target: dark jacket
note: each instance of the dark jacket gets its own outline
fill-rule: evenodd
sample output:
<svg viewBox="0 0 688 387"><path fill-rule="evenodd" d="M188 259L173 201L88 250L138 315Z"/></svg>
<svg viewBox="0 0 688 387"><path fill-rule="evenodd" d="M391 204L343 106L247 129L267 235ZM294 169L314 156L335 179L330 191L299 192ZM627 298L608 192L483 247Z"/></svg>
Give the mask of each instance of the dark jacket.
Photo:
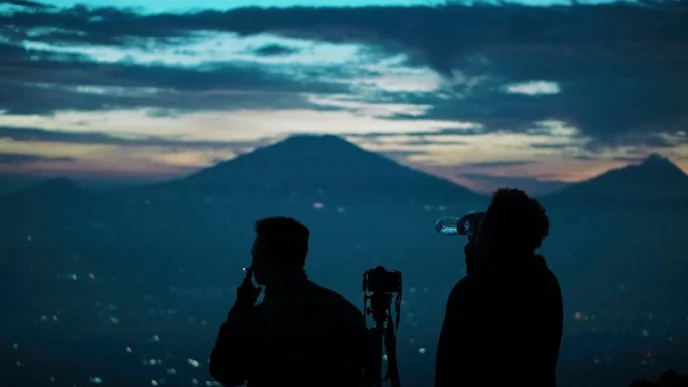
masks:
<svg viewBox="0 0 688 387"><path fill-rule="evenodd" d="M450 293L437 350L435 387L505 386L554 387L556 383L556 370L563 328L563 312L561 291L557 278L548 268L543 257L537 256L526 259L524 264L492 272L480 269L459 281Z"/></svg>
<svg viewBox="0 0 688 387"><path fill-rule="evenodd" d="M245 310L231 309L226 322L222 325L210 359L210 374L224 386L237 386L248 382L249 387L312 386L357 387L362 386L364 366L369 350L368 332L363 314L340 294L317 285L304 276L286 278L267 287L263 302Z"/></svg>

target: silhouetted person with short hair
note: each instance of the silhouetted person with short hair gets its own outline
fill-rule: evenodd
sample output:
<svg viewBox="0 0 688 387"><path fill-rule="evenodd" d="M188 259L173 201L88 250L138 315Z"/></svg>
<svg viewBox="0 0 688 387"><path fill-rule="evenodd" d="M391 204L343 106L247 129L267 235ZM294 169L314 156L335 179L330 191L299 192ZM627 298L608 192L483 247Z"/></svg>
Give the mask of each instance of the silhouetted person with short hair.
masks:
<svg viewBox="0 0 688 387"><path fill-rule="evenodd" d="M224 386L238 386L247 382L249 387L312 386L358 387L363 385L364 369L370 353L369 333L362 312L342 296L308 280L304 269L308 248L309 230L293 218L275 217L258 221L255 226L256 236L252 251L252 272L257 283L266 287L264 300L255 306L261 289L253 286L249 274L238 290L237 299L220 331L210 358L210 374Z"/></svg>
<svg viewBox="0 0 688 387"><path fill-rule="evenodd" d="M543 257L534 253L549 232L549 221L544 209L536 200L530 198L522 191L514 189L502 189L495 192L491 204L465 249L467 269L467 276L460 280L450 293L437 350L435 387L508 386L551 387L556 385L556 372L563 327L563 312L561 291L557 278L549 269Z"/></svg>

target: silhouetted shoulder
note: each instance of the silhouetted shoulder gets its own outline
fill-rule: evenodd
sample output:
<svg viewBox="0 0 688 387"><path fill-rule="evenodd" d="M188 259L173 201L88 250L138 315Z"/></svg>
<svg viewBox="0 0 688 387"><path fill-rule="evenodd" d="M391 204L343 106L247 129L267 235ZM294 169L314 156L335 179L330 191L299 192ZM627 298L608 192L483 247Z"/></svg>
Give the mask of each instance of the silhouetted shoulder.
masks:
<svg viewBox="0 0 688 387"><path fill-rule="evenodd" d="M560 284L557 277L551 270L547 269L546 271L545 278L545 282L547 287L557 291L561 293Z"/></svg>
<svg viewBox="0 0 688 387"><path fill-rule="evenodd" d="M465 276L459 281L457 283L453 288L450 294L459 293L459 292L468 291L474 287L476 281L473 277Z"/></svg>
<svg viewBox="0 0 688 387"><path fill-rule="evenodd" d="M476 285L476 281L473 277L466 276L461 279L452 289L449 296L447 304L447 310L451 310L460 305L465 303L468 296L473 293Z"/></svg>
<svg viewBox="0 0 688 387"><path fill-rule="evenodd" d="M554 272L552 272L548 267L546 270L546 279L549 283L558 287L559 286L559 282L557 277Z"/></svg>
<svg viewBox="0 0 688 387"><path fill-rule="evenodd" d="M557 277L549 268L543 256L536 256L536 264L539 265L542 270L542 281L546 291L561 293L560 285Z"/></svg>
<svg viewBox="0 0 688 387"><path fill-rule="evenodd" d="M336 309L341 313L349 316L353 319L359 318L364 319L363 313L352 303L342 295L335 291L311 282L313 291L317 294L321 302L330 307L327 309Z"/></svg>
<svg viewBox="0 0 688 387"><path fill-rule="evenodd" d="M550 301L554 304L552 308L552 312L556 314L558 320L563 320L563 300L561 287L557 277L548 267L545 271L544 280L544 291L548 293Z"/></svg>
<svg viewBox="0 0 688 387"><path fill-rule="evenodd" d="M472 292L475 288L477 280L471 277L466 276L461 279L452 289L450 293L450 299L457 296L465 293Z"/></svg>

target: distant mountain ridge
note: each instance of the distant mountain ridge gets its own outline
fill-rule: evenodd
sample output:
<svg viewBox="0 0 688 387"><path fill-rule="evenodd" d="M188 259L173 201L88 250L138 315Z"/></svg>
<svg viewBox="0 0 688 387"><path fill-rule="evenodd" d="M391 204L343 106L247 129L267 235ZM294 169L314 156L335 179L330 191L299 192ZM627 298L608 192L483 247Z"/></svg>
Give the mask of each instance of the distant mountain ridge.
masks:
<svg viewBox="0 0 688 387"><path fill-rule="evenodd" d="M325 197L340 200L367 200L402 199L436 204L479 199L481 195L447 180L401 165L379 154L365 150L339 137L331 135L297 135L203 170L185 178L157 185L157 189L184 194L218 195L226 197L248 195L260 197Z"/></svg>
<svg viewBox="0 0 688 387"><path fill-rule="evenodd" d="M166 197L247 198L262 200L287 197L305 200L327 199L344 200L404 200L426 204L444 204L455 202L483 200L486 196L439 177L407 167L379 154L365 150L339 137L332 135L295 135L284 140L199 171L187 177L160 183L144 184L123 190L146 196L162 194ZM556 192L541 198L546 202L558 202L562 203L600 201L653 201L688 202L688 176L669 159L657 154L652 154L641 162L608 171L588 180L571 184ZM20 183L7 185L8 196L15 202L19 196L48 197L49 201L64 200L71 195L74 201L90 200L95 194L66 178L39 180L12 176L12 180Z"/></svg>
<svg viewBox="0 0 688 387"><path fill-rule="evenodd" d="M569 201L608 200L659 201L688 201L688 176L669 159L657 154L653 154L638 164L631 164L617 169L613 169L591 179L570 185L557 193L550 195L548 199Z"/></svg>
<svg viewBox="0 0 688 387"><path fill-rule="evenodd" d="M14 203L28 201L35 202L34 204L44 203L42 204L73 202L83 204L83 202L93 199L96 195L91 192L82 188L70 179L62 177L59 178L47 179L36 184L9 194L3 199L3 203Z"/></svg>
<svg viewBox="0 0 688 387"><path fill-rule="evenodd" d="M64 226L77 222L89 222L103 213L104 207L100 206L101 202L98 195L82 188L71 180L66 178L49 179L24 189L13 192L0 198L0 210L2 227L12 227L22 225L44 225L48 224Z"/></svg>
<svg viewBox="0 0 688 387"><path fill-rule="evenodd" d="M46 179L36 176L13 173L5 173L0 175L0 197L4 196L8 194L22 190L28 188L37 184Z"/></svg>
<svg viewBox="0 0 688 387"><path fill-rule="evenodd" d="M73 181L67 178L61 177L59 178L47 179L29 187L9 194L0 199L0 208L9 209L15 212L19 210L25 210L33 212L38 212L53 207L70 207L77 208L81 206L87 206L97 200L97 195L92 192L82 188Z"/></svg>

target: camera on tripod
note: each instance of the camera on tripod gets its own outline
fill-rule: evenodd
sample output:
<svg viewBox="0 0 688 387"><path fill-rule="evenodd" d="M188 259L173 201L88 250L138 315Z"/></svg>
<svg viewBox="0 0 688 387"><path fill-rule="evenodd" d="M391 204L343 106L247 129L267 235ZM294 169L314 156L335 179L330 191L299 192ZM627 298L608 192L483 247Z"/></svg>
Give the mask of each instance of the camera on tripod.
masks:
<svg viewBox="0 0 688 387"><path fill-rule="evenodd" d="M364 314L372 316L376 326L370 328L373 348L375 348L375 359L374 369L369 370L368 380L373 387L380 387L383 382L389 380L392 387L400 387L400 382L396 354L396 333L400 319L401 298L402 290L402 276L400 271L387 271L382 265L364 272L363 277L364 307ZM388 362L387 375L382 379L383 345L385 349ZM396 317L392 318L392 300L396 294L395 307Z"/></svg>
<svg viewBox="0 0 688 387"><path fill-rule="evenodd" d="M402 276L400 271L387 271L384 267L380 266L373 269L367 270L364 274L364 291L374 293L372 292L389 293L397 293L401 292L402 284Z"/></svg>

